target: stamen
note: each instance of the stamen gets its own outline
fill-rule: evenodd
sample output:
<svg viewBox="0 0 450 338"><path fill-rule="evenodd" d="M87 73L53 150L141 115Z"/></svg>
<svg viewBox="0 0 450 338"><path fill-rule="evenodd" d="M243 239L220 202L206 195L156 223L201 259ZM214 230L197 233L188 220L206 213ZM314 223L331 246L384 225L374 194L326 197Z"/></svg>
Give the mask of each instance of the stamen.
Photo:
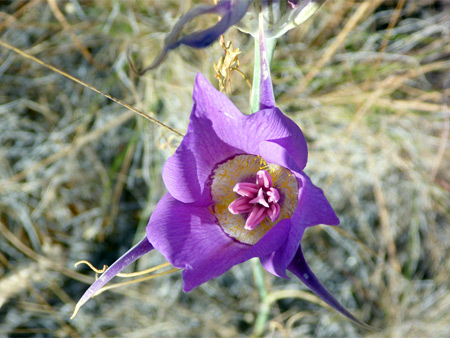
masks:
<svg viewBox="0 0 450 338"><path fill-rule="evenodd" d="M280 195L277 189L273 187L271 187L266 193L269 198L268 197L268 202L272 202L277 203L279 201L280 197Z"/></svg>
<svg viewBox="0 0 450 338"><path fill-rule="evenodd" d="M249 215L245 224L245 229L247 230L251 230L255 229L257 225L258 225L263 221L266 216L266 211L267 209L262 206L258 205L254 205L254 206Z"/></svg>
<svg viewBox="0 0 450 338"><path fill-rule="evenodd" d="M249 197L253 197L258 191L258 187L257 185L253 183L241 182L242 183L238 183L234 186L233 191L237 193L242 196Z"/></svg>
<svg viewBox="0 0 450 338"><path fill-rule="evenodd" d="M231 213L236 215L237 214L246 213L250 211L252 209L253 205L249 203L249 198L245 197L241 197L233 201L230 205L229 203L228 209Z"/></svg>
<svg viewBox="0 0 450 338"><path fill-rule="evenodd" d="M275 203L273 203L272 205L271 203L269 210L267 210L267 215L272 222L276 221L278 218L281 212L281 208L279 204Z"/></svg>
<svg viewBox="0 0 450 338"><path fill-rule="evenodd" d="M273 184L272 179L269 173L265 170L262 170L258 171L256 176L256 180L258 187L265 187L263 188L269 189Z"/></svg>

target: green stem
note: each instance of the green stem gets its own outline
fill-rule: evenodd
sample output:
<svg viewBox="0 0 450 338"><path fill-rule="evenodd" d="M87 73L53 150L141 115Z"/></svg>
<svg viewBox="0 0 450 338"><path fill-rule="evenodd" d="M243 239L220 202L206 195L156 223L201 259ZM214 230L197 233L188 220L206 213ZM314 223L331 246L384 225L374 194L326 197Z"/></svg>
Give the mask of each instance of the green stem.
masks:
<svg viewBox="0 0 450 338"><path fill-rule="evenodd" d="M268 318L269 312L267 309L267 306L263 306L268 302L266 301L268 294L267 289L264 282L264 273L262 267L257 258L253 258L251 261L252 272L256 288L257 288L260 300L260 311L258 313L257 319L255 323L254 330L253 332L257 334L256 337L263 331ZM260 313L264 311L264 314Z"/></svg>
<svg viewBox="0 0 450 338"><path fill-rule="evenodd" d="M267 297L267 291L264 283L263 272L262 268L257 258L251 259L253 278L254 278L255 284L258 290L259 296L262 301Z"/></svg>
<svg viewBox="0 0 450 338"><path fill-rule="evenodd" d="M259 40L255 38L254 40L255 42L254 48L255 52L254 59L254 68L252 88L251 105L250 109L252 114L259 110L260 83L261 74L260 53ZM275 48L276 44L276 38L267 38L266 41L267 58L270 66Z"/></svg>

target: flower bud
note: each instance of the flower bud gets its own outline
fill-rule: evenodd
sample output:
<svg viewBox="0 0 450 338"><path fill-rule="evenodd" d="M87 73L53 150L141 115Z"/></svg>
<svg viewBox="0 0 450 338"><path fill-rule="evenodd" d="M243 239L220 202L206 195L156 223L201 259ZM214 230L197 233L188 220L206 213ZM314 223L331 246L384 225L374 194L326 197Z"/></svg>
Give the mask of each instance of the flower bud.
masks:
<svg viewBox="0 0 450 338"><path fill-rule="evenodd" d="M265 23L265 32L266 38L277 38L284 34L288 31L300 25L313 15L326 0L254 0L244 16L236 26L241 31L252 35L253 37L258 38L258 14L261 8L263 16Z"/></svg>

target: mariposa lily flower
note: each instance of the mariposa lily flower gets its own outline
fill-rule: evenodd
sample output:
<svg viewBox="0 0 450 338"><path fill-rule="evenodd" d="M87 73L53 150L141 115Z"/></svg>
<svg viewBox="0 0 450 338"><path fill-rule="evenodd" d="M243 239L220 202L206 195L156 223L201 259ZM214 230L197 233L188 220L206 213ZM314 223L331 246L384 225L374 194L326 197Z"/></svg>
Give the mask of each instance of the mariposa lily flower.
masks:
<svg viewBox="0 0 450 338"><path fill-rule="evenodd" d="M301 129L275 106L263 30L260 29L261 82L260 87L260 110L252 115L243 115L226 96L215 89L202 74L198 74L194 86L193 99L194 103L186 135L175 152L164 165L162 177L168 191L157 204L146 229L146 237L121 257L87 290L78 303L75 312L116 274L147 252L156 249L176 268L182 269L183 290L187 292L208 281L225 273L232 267L257 256L266 270L278 277L288 278L287 271L293 273L318 296L331 306L355 322L365 326L340 304L320 282L307 265L302 251L301 240L306 229L317 224L338 225L339 220L321 189L315 186L304 172L308 155L306 142Z"/></svg>

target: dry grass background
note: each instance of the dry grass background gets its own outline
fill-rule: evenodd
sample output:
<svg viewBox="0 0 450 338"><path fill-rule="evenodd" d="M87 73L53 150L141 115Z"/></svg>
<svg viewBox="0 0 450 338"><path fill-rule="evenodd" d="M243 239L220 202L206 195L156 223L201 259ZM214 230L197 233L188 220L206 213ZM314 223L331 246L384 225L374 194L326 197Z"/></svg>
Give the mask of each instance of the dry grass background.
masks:
<svg viewBox="0 0 450 338"><path fill-rule="evenodd" d="M135 113L1 45L0 62L0 336L100 336L168 336L231 337L252 335L258 313L268 308L270 313L262 337L446 337L450 331L450 227L449 113L450 71L450 4L445 0L370 0L362 1L336 0L327 2L309 22L280 39L273 62L273 79L278 106L299 124L308 140L310 154L307 172L316 184L323 188L342 221L339 229L322 226L308 230L303 243L310 266L337 298L360 318L381 330L371 333L353 325L336 312L306 300L302 283L294 278L284 281L264 272L264 283L269 296L262 304L252 274L252 262L248 262L186 294L181 291L181 275L177 273L102 294L86 304L74 320L69 320L75 303L95 276L87 267L73 268L75 262L85 258L98 267L112 262L143 236L145 225L164 188L161 179L161 167L181 138ZM140 78L131 73L126 58L126 48L131 45L142 64L149 64L157 54L165 36L180 15L197 2L96 0L0 1L0 40L9 44L92 85L180 131L185 131L192 103L192 87L196 72L203 72L215 84L213 64L223 53L218 43L206 50L177 49L159 68ZM252 41L232 28L225 37L242 50L240 69L251 79ZM238 74L232 74L233 99L244 112L248 111L248 87ZM133 266L133 271L165 262L157 252L150 253ZM204 23L195 22L190 30Z"/></svg>

